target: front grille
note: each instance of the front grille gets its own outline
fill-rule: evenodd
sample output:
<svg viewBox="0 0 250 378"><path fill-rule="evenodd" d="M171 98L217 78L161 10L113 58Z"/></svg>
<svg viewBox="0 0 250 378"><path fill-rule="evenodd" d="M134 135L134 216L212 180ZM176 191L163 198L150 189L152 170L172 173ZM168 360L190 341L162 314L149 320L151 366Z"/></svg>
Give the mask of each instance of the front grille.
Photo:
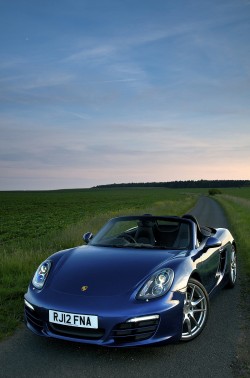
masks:
<svg viewBox="0 0 250 378"><path fill-rule="evenodd" d="M159 319L158 318L156 319L146 320L135 322L131 322L121 323L116 326L113 330L112 332L112 336L116 343L128 343L145 340L150 338L153 336L157 329L159 323Z"/></svg>
<svg viewBox="0 0 250 378"><path fill-rule="evenodd" d="M27 321L27 322L31 324L31 326L40 332L43 328L43 324L42 320L40 320L39 316L35 310L32 310L25 306L25 313Z"/></svg>
<svg viewBox="0 0 250 378"><path fill-rule="evenodd" d="M52 332L58 335L74 338L80 338L90 340L96 340L101 339L104 335L105 332L104 329L93 329L70 326L67 326L59 324L53 323L49 323L49 327Z"/></svg>

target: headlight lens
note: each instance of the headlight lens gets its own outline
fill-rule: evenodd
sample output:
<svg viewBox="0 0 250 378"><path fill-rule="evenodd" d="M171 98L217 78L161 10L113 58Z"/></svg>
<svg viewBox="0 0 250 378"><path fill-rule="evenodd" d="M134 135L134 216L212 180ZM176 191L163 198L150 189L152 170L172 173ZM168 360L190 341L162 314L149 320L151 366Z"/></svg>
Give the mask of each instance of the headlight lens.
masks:
<svg viewBox="0 0 250 378"><path fill-rule="evenodd" d="M42 289L43 287L51 267L51 263L50 261L46 261L42 263L37 270L33 278L32 283L37 289Z"/></svg>
<svg viewBox="0 0 250 378"><path fill-rule="evenodd" d="M172 269L168 268L159 271L154 274L146 283L139 292L137 296L138 299L150 299L159 297L165 294L170 288L172 284L174 277L174 273Z"/></svg>

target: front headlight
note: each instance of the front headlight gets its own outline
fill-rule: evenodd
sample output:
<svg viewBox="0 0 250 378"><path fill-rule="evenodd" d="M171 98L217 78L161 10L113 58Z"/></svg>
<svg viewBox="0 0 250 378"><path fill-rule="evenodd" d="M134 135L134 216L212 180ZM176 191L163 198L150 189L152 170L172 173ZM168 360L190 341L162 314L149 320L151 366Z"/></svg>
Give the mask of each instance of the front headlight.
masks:
<svg viewBox="0 0 250 378"><path fill-rule="evenodd" d="M33 278L32 283L37 289L42 289L43 287L51 267L51 262L47 260L41 264L37 270Z"/></svg>
<svg viewBox="0 0 250 378"><path fill-rule="evenodd" d="M172 284L174 277L174 273L172 269L168 268L159 271L154 274L146 283L139 292L137 296L138 299L151 299L159 297L165 294L170 288Z"/></svg>

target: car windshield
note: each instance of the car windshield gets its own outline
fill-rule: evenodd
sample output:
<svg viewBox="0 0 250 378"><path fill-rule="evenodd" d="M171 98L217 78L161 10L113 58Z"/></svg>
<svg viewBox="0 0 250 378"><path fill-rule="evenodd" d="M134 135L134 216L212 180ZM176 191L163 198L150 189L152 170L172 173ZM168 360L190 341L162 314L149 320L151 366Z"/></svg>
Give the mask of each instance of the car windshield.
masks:
<svg viewBox="0 0 250 378"><path fill-rule="evenodd" d="M121 217L110 220L97 234L90 242L89 245L102 246L129 248L172 249L186 249L190 248L191 242L191 226L189 221L176 217L145 217L147 216L138 217L132 216L134 217Z"/></svg>

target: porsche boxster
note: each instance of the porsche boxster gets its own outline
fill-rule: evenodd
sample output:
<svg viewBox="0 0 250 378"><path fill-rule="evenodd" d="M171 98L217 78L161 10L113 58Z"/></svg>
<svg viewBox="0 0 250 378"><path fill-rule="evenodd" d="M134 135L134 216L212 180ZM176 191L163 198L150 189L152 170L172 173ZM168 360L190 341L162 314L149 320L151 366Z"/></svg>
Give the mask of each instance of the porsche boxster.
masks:
<svg viewBox="0 0 250 378"><path fill-rule="evenodd" d="M125 216L112 219L94 236L88 231L83 237L86 244L66 250L60 251L47 258L37 269L24 297L26 326L37 335L104 346L122 347L154 344L165 344L171 342L192 340L202 332L208 319L210 297L220 288L226 286L230 288L234 287L237 275L236 256L236 243L229 230L224 228L201 227L193 215L187 214L182 217L170 216L154 216L147 214L141 216Z"/></svg>

